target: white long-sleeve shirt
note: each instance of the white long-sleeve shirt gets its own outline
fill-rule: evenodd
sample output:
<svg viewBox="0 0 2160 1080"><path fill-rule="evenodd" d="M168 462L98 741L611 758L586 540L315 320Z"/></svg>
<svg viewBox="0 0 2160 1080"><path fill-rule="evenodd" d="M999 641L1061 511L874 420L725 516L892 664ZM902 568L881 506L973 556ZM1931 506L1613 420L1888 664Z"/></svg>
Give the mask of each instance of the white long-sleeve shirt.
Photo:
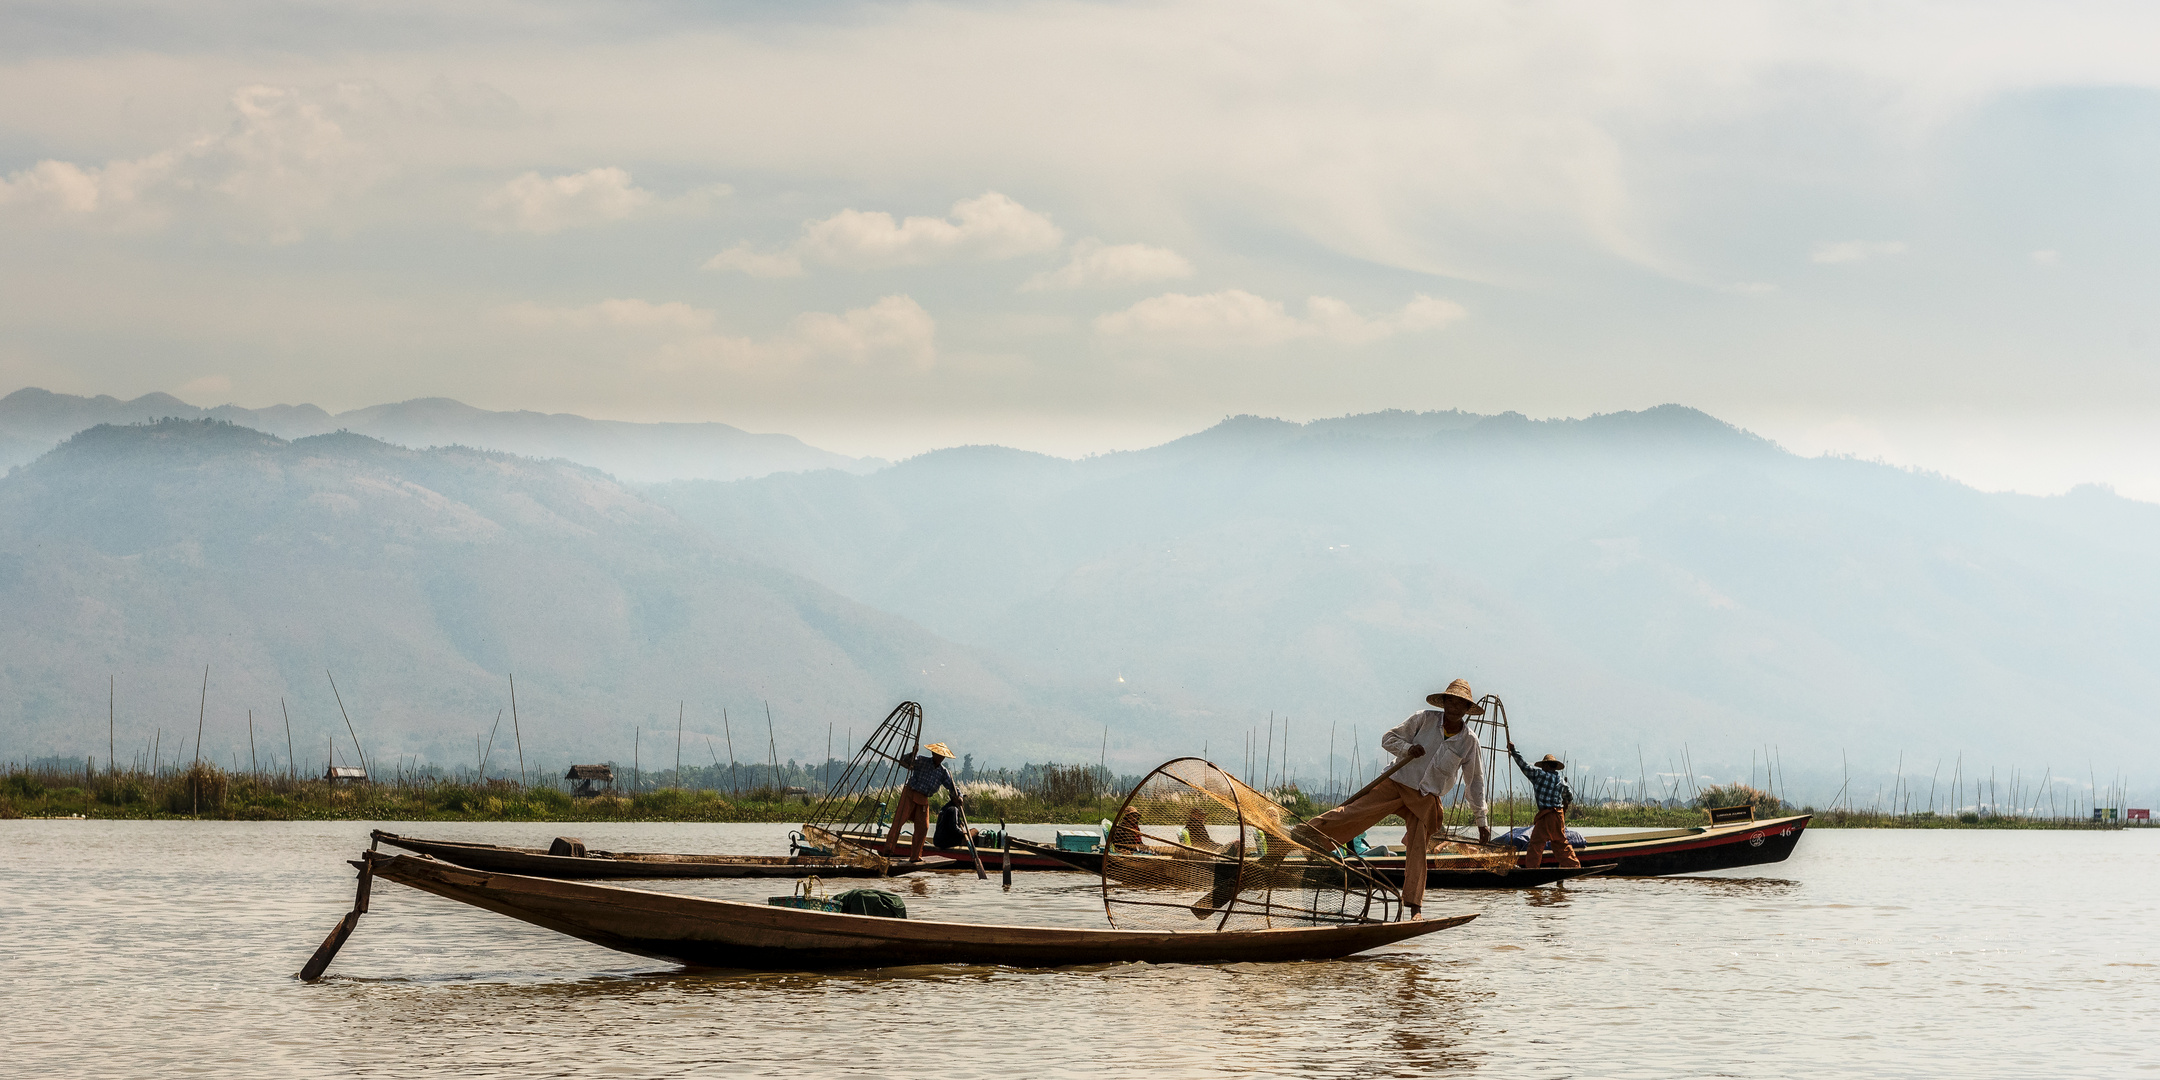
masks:
<svg viewBox="0 0 2160 1080"><path fill-rule="evenodd" d="M1489 820L1480 744L1468 726L1451 738L1443 732L1444 712L1427 709L1411 715L1404 723L1383 734L1380 747L1400 760L1407 755L1412 745L1423 746L1425 754L1408 762L1391 778L1407 787L1436 796L1448 793L1459 780L1465 785L1465 799L1474 809L1476 826L1489 827Z"/></svg>

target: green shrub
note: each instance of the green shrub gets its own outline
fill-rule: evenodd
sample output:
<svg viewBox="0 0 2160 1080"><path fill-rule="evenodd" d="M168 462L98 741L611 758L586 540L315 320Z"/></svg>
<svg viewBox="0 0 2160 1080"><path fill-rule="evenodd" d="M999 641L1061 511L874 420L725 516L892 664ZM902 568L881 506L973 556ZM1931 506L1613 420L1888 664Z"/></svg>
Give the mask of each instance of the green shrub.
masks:
<svg viewBox="0 0 2160 1080"><path fill-rule="evenodd" d="M529 803L547 814L564 814L572 809L573 800L567 793L551 788L540 788L530 791L528 798Z"/></svg>
<svg viewBox="0 0 2160 1080"><path fill-rule="evenodd" d="M196 762L171 785L166 788L164 802L167 812L176 814L215 813L222 809L227 797L229 783L227 774L216 766L205 762Z"/></svg>
<svg viewBox="0 0 2160 1080"><path fill-rule="evenodd" d="M1784 811L1787 806L1784 802L1770 793L1746 784L1735 783L1702 789L1694 801L1695 806L1705 809L1746 805L1752 805L1757 816L1774 816Z"/></svg>
<svg viewBox="0 0 2160 1080"><path fill-rule="evenodd" d="M97 800L108 805L123 806L146 802L149 797L148 789L142 781L133 777L111 779L98 787Z"/></svg>
<svg viewBox="0 0 2160 1080"><path fill-rule="evenodd" d="M26 771L18 771L9 774L5 781L4 790L7 794L24 799L34 799L42 796L46 789L44 783L34 775Z"/></svg>

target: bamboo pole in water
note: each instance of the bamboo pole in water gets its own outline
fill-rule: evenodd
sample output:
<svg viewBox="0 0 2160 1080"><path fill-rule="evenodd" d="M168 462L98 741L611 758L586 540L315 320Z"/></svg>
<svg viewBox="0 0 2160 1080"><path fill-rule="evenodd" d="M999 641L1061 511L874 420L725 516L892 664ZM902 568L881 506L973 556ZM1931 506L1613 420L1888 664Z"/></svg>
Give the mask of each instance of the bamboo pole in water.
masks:
<svg viewBox="0 0 2160 1080"><path fill-rule="evenodd" d="M522 753L522 740L515 694L514 673L510 673L509 680L514 738L516 742L520 769L520 789L524 787L527 782L525 763Z"/></svg>
<svg viewBox="0 0 2160 1080"><path fill-rule="evenodd" d="M492 744L499 729L499 723L502 710L498 710L498 715L491 727L485 751L479 757L479 774L482 782L486 780L485 766L492 753Z"/></svg>
<svg viewBox="0 0 2160 1080"><path fill-rule="evenodd" d="M372 783L372 771L363 747L350 720L349 715L342 703L341 694L335 684L333 675L326 668L326 677L333 689L333 693L355 746L356 755L365 780Z"/></svg>
<svg viewBox="0 0 2160 1080"><path fill-rule="evenodd" d="M784 786L780 783L777 761L776 736L769 701L765 701L764 705L768 720L769 752L772 779L771 786L776 790Z"/></svg>
<svg viewBox="0 0 2160 1080"><path fill-rule="evenodd" d="M289 710L286 706L285 699L281 696L280 700L281 708L288 737L289 774L293 780L297 782L297 759L292 738L289 717Z"/></svg>

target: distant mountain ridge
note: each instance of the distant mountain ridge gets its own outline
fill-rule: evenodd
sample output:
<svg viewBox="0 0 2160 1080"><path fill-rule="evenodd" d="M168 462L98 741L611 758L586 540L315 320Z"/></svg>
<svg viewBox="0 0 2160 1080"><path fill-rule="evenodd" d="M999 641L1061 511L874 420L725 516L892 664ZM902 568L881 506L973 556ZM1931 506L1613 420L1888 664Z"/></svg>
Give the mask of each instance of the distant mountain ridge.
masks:
<svg viewBox="0 0 2160 1080"><path fill-rule="evenodd" d="M461 445L542 459L567 458L630 482L650 482L687 478L736 479L810 469L869 470L884 464L819 450L789 435L752 433L721 423L638 423L523 411L491 412L445 398L421 398L332 414L314 405L277 405L255 410L229 405L202 409L160 392L125 401L104 395L88 398L25 387L0 399L0 468L27 463L79 431L98 424L130 424L167 418L221 420L293 440L344 429L410 448Z"/></svg>
<svg viewBox="0 0 2160 1080"><path fill-rule="evenodd" d="M746 554L1078 684L1115 685L1130 707L1220 740L1272 711L1336 727L1343 757L1353 723L1366 739L1455 675L1503 696L1539 743L1633 766L1638 743L1648 772L1670 772L1666 751L1746 780L1750 748L1835 791L1841 752L1850 751L1864 779L1890 770L1901 753L2001 753L2030 720L2026 705L2005 703L2011 686L2047 711L2055 764L2118 755L2156 772L2151 738L2160 695L2160 508L2089 488L2056 499L1981 493L1945 478L1849 459L1804 459L1703 412L1671 405L1569 420L1534 421L1515 414L1379 414L1300 424L1243 415L1162 446L1070 462L982 446L934 451L867 477L811 474L661 485L650 494ZM1325 737L1305 726L1293 760L1325 755Z"/></svg>
<svg viewBox="0 0 2160 1080"><path fill-rule="evenodd" d="M1981 493L1942 477L1843 458L1804 459L1702 412L1674 405L1560 421L1456 412L1368 414L1301 423L1242 415L1157 447L1072 460L992 445L940 449L864 475L828 469L628 487L586 467L461 448L411 451L351 432L289 440L210 421L91 429L0 482L1 737L19 753L94 745L103 674L119 669L123 712L192 722L194 664L233 674L227 704L290 693L320 720L316 667L350 671L407 752L455 760L467 713L492 708L494 673L515 668L549 714L619 757L624 724L665 727L671 702L772 700L784 723L847 722L867 702L917 697L983 761L1108 758L1125 770L1200 751L1241 768L1245 741L1283 768L1262 728L1287 716L1291 773L1311 781L1371 762L1375 736L1451 677L1503 696L1524 748L1574 755L1583 779L1673 776L1683 759L1718 780L1759 778L1768 759L1800 799L1872 798L1894 773L1996 767L2083 786L2087 759L2157 783L2154 727L2160 704L2160 508L2087 487L2053 499Z"/></svg>
<svg viewBox="0 0 2160 1080"><path fill-rule="evenodd" d="M463 448L409 450L346 431L291 441L216 420L94 427L0 481L0 737L13 751L105 748L107 676L116 676L122 747L144 753L162 731L167 758L195 734L197 680L207 664L210 682L206 746L216 761L246 760L245 710L254 709L259 739L285 755L280 699L290 708L303 759L319 762L335 736L351 752L324 670L333 670L368 752L382 762L409 755L439 763L471 762L474 737L508 704L506 676L515 672L526 754L559 769L569 755L583 760L634 760L641 725L648 737L662 729L672 764L678 701L686 702L687 752L700 761L727 750L721 709L732 707L740 758L766 757L765 740L748 738L745 716L770 704L783 757L823 758L828 724L867 728L904 696L934 702L929 711L938 738L979 747L992 731L1015 752L1042 749L1024 734L1090 724L1053 686L803 579L735 557L703 532L591 468ZM644 738L646 765L658 760L655 738Z"/></svg>

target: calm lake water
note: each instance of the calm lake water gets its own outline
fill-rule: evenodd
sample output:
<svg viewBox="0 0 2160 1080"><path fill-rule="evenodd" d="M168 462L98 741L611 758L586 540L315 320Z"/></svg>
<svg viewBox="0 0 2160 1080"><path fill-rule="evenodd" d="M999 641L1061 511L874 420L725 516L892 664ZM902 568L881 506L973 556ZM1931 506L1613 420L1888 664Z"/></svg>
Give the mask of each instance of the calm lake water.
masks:
<svg viewBox="0 0 2160 1080"><path fill-rule="evenodd" d="M2160 832L1810 832L1786 863L1711 877L1589 881L1564 889L1434 894L1428 913L1479 912L1478 921L1407 946L1342 961L1225 968L1133 965L1094 969L910 968L847 974L690 974L385 883L326 980L310 987L290 978L352 900L351 856L366 844L363 823L0 822L0 991L8 1070L22 1076L611 1076L690 1075L956 1077L1197 1076L1824 1077L2116 1076L2160 1073ZM970 875L905 880L911 915L960 920L1103 926L1093 878L1023 873L1005 895ZM563 831L607 849L783 851L785 825L428 825L407 831L507 843L541 843ZM662 888L749 900L787 891L789 883L684 883Z"/></svg>

